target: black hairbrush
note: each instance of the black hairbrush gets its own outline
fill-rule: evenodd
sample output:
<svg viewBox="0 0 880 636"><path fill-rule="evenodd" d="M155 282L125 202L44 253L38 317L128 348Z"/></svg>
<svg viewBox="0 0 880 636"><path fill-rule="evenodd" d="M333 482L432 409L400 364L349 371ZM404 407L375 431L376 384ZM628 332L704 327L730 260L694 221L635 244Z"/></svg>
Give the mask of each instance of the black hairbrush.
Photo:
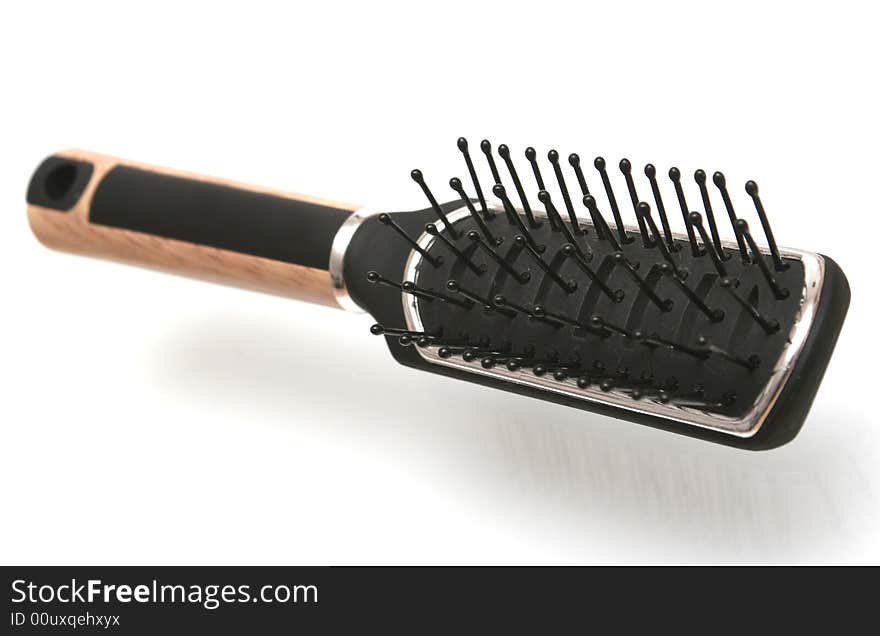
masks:
<svg viewBox="0 0 880 636"><path fill-rule="evenodd" d="M418 169L411 175L429 201L429 208L413 212L379 212L141 165L78 150L50 156L37 170L28 189L29 217L35 233L51 247L122 260L371 313L377 321L371 332L384 336L392 354L401 364L742 448L767 450L791 440L802 426L834 347L849 303L849 288L842 270L827 256L777 246L754 181L744 186L756 209L757 224L737 217L723 174L694 173L702 213L689 206L679 169L667 172L676 197L667 212L655 167L645 165L644 178L651 197L640 196L629 160L618 163L636 226L626 225L603 158L595 158L590 184L577 154L569 155L566 169L553 149L543 171L534 148L524 151L537 193L529 195L506 145L497 148L504 175L488 141L480 143L493 183L481 182L465 139L457 141L467 169L467 186L457 177L448 182L457 199L441 205ZM686 234L673 233L669 219L680 211ZM722 221L732 226L732 241L721 237ZM714 204L709 190L717 190L722 205ZM573 175L577 191L566 182L565 171Z"/></svg>

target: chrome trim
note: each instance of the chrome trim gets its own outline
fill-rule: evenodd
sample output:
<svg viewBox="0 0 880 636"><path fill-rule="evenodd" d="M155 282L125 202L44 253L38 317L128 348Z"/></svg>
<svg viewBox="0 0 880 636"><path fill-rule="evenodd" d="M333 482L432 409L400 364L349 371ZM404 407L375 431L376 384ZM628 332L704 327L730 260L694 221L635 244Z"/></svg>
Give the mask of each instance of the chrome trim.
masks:
<svg viewBox="0 0 880 636"><path fill-rule="evenodd" d="M378 213L378 211L368 208L361 208L348 217L337 231L332 243L329 264L329 271L334 298L339 306L345 310L360 313L365 312L351 297L348 292L343 275L344 259L345 253L351 240L359 226L365 219Z"/></svg>
<svg viewBox="0 0 880 636"><path fill-rule="evenodd" d="M622 391L612 390L607 393L595 388L579 389L572 379L562 382L544 377L537 377L527 371L509 371L504 366L487 369L454 358L442 359L430 348L414 347L427 362L463 370L468 372L497 378L523 385L536 387L556 393L595 403L611 404L627 411L646 414L743 438L749 438L757 433L778 398L790 375L807 339L820 298L825 272L825 264L821 255L792 248L778 248L782 256L800 260L804 266L805 283L801 293L801 305L789 334L788 343L775 363L769 380L750 410L740 418L719 415L692 407L667 404L648 398L636 401ZM418 297L402 294L403 308L408 330L423 331L418 311ZM406 263L403 280L411 280L417 283L419 254L413 250ZM424 233L418 239L418 244L427 250L435 237ZM459 210L448 215L451 223L468 216L468 210ZM738 249L735 241L721 241L725 248ZM689 240L686 234L674 233L676 239ZM627 231L638 232L638 227L627 226ZM759 246L764 254L770 254L766 246ZM503 214L503 209L493 207L497 211ZM546 216L536 209L535 214Z"/></svg>

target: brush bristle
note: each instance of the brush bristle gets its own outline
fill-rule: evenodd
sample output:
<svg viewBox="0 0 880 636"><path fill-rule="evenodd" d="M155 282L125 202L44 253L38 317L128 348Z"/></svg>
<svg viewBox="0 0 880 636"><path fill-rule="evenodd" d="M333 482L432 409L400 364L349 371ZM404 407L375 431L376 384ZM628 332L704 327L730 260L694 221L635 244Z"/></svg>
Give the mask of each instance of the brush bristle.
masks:
<svg viewBox="0 0 880 636"><path fill-rule="evenodd" d="M581 195L572 197L557 150L546 155L560 196L557 200L547 189L535 149L524 151L538 191L531 200L513 162L510 148L503 144L496 148L512 188L508 191L488 140L480 144L494 184L484 190L463 137L457 143L463 155L475 199L458 176L448 182L464 206L452 216L443 211L421 170L411 173L436 213L437 223L427 224L423 237L411 236L386 215L378 220L393 230L388 240L406 240L419 257L411 280L400 280L400 272L368 272L369 282L395 287L414 302L421 330L375 325L372 333L398 338L401 345L435 349L443 360L458 357L468 364L549 378L580 390L618 391L635 400L650 400L734 416L743 413L762 391L798 314L805 272L799 260L783 258L777 247L754 181L746 183L769 247L761 250L747 222L737 217L723 173L714 172L713 179L737 243L722 242L703 169L693 173L703 211L690 209L679 168L667 172L687 234L673 235L655 166L647 164L643 171L652 201L640 196L632 164L627 158L617 164L637 225L627 227L604 157L592 162L605 194L599 203L576 153L567 158ZM498 204L485 200L487 190ZM516 192L517 207L508 192Z"/></svg>

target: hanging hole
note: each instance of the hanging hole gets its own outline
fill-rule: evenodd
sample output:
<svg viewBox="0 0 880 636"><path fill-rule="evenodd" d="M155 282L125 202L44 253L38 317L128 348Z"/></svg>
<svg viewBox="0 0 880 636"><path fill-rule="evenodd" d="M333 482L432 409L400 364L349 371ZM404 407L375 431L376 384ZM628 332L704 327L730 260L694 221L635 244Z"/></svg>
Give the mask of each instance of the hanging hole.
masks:
<svg viewBox="0 0 880 636"><path fill-rule="evenodd" d="M75 183L78 171L77 166L72 163L61 163L52 169L47 175L45 179L44 186L46 195L51 199L56 201L62 199L68 194Z"/></svg>

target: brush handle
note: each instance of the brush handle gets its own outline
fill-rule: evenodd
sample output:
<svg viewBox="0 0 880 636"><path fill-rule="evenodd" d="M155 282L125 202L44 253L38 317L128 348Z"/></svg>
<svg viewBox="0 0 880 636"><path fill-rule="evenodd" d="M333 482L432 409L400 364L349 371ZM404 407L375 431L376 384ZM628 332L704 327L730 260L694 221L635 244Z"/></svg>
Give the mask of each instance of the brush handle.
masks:
<svg viewBox="0 0 880 636"><path fill-rule="evenodd" d="M339 228L359 206L350 205L156 167L84 151L70 150L51 155L37 168L29 184L27 195L29 224L37 238L48 247L84 255L103 258L336 307L329 271L330 248Z"/></svg>

